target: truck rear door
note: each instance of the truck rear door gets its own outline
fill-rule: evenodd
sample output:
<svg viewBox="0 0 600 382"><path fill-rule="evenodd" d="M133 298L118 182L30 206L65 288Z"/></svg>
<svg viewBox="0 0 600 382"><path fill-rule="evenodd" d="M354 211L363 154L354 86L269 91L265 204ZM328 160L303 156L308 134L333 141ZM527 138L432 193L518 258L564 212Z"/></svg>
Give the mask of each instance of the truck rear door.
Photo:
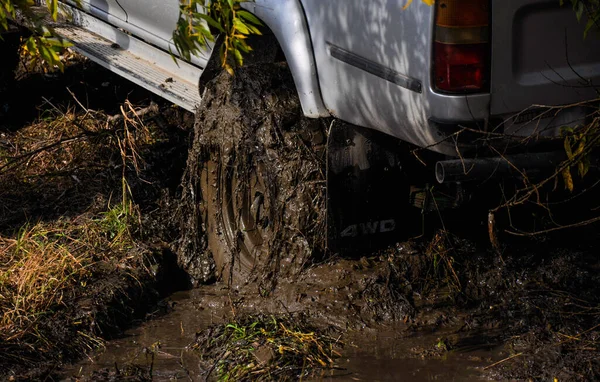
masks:
<svg viewBox="0 0 600 382"><path fill-rule="evenodd" d="M127 23L148 33L141 36L148 42L167 50L176 51L172 42L172 36L178 21L180 12L179 10L180 0L117 0L119 4L127 14ZM210 55L210 50L209 50L201 57L207 59Z"/></svg>
<svg viewBox="0 0 600 382"><path fill-rule="evenodd" d="M566 4L562 8L557 0L493 0L492 5L492 44L491 101L490 110L492 115L502 115L519 112L534 104L543 105L562 105L598 97L596 90L589 84L600 85L600 33L592 30L585 39L583 33L586 20L578 22L572 8Z"/></svg>
<svg viewBox="0 0 600 382"><path fill-rule="evenodd" d="M151 33L162 40L170 41L179 17L179 0L117 0L126 13L128 22Z"/></svg>

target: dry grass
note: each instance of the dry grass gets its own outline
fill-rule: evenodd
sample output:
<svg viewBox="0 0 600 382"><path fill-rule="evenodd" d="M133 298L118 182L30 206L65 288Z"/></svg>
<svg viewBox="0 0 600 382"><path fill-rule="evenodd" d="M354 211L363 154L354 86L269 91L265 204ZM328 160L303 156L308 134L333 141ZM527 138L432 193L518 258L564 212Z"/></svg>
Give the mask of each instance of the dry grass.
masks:
<svg viewBox="0 0 600 382"><path fill-rule="evenodd" d="M50 229L40 224L33 227L23 229L17 239L0 238L0 257L3 263L0 273L0 303L3 313L0 323L0 338L5 341L10 342L20 339L35 326L36 321L53 307L60 304L64 297L64 293L78 283L85 283L86 270L93 261L89 252L85 251L74 252L71 248L77 241L69 238L64 230Z"/></svg>
<svg viewBox="0 0 600 382"><path fill-rule="evenodd" d="M122 263L128 261L125 255L133 246L133 240L129 232L127 220L131 218L130 210L120 205L112 208L102 216L95 219L87 216L81 216L75 219L49 223L40 223L30 227L24 227L15 238L0 237L0 309L3 313L0 317L0 341L11 342L19 341L32 334L40 343L45 343L43 336L36 328L38 322L61 307L65 299L85 292L86 285L94 270L94 265L101 261ZM53 344L45 344L51 348Z"/></svg>
<svg viewBox="0 0 600 382"><path fill-rule="evenodd" d="M3 133L0 143L0 178L2 189L8 190L8 184L28 186L47 187L50 181L55 187L63 189L84 184L89 190L94 186L99 189L105 185L109 170L132 168L137 172L144 163L138 152L142 146L151 146L154 142L154 138L134 107L127 101L121 109L123 116L108 116L103 113L86 109L82 114L73 107L64 112L56 108L44 112L38 121L13 133Z"/></svg>
<svg viewBox="0 0 600 382"><path fill-rule="evenodd" d="M13 344L48 351L64 345L50 342L39 325L75 299L90 293L88 282L99 276L98 266L127 270L135 260L129 253L136 246L129 227L139 220L139 211L131 199L125 172L137 172L144 163L137 152L142 146L152 144L153 137L131 105L126 102L122 117L110 117L102 113L89 110L77 113L74 107L65 112L55 108L43 115L40 120L15 132L5 132L0 143L0 245L0 344L8 345ZM90 333L82 332L82 342L96 341ZM21 223L32 220L38 223Z"/></svg>

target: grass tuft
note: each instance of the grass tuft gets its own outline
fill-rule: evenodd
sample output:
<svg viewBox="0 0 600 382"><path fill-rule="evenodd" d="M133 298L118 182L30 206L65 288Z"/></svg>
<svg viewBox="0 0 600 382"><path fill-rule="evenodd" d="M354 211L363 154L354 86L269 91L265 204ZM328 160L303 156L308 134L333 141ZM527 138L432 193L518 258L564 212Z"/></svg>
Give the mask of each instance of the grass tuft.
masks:
<svg viewBox="0 0 600 382"><path fill-rule="evenodd" d="M16 239L0 238L0 258L2 262L0 266L0 308L3 312L0 323L0 340L9 342L22 339L26 334L35 332L38 319L50 312L54 306L60 305L67 290L79 283L84 283L88 273L87 269L93 260L89 252L76 249L81 246L78 241L70 237L69 233L57 227L50 227L43 224L39 224L32 227L24 227Z"/></svg>
<svg viewBox="0 0 600 382"><path fill-rule="evenodd" d="M63 301L85 288L94 271L94 266L100 262L111 262L124 260L126 252L133 247L133 240L129 232L128 222L132 217L131 207L125 208L118 204L96 218L89 216L80 216L74 219L23 227L15 238L0 237L0 326L0 342L33 341L49 349L59 344L47 343L42 332L38 330L37 324L52 314L63 305Z"/></svg>
<svg viewBox="0 0 600 382"><path fill-rule="evenodd" d="M213 361L213 367L210 372L216 371L217 377L220 381L255 381L296 379L315 375L319 371L323 371L334 368L334 360L340 356L336 349L342 346L341 342L304 323L301 317L279 317L260 315L246 317L235 322L209 329L199 337L193 348L202 354L203 358Z"/></svg>

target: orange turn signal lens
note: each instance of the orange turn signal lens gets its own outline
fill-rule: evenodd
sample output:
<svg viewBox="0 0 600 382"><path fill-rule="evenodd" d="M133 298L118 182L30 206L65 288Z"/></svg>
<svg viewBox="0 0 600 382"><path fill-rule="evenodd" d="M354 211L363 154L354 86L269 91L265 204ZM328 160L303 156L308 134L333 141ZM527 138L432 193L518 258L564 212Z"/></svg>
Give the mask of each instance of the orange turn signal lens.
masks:
<svg viewBox="0 0 600 382"><path fill-rule="evenodd" d="M438 0L436 3L436 26L449 27L480 27L489 25L489 0Z"/></svg>

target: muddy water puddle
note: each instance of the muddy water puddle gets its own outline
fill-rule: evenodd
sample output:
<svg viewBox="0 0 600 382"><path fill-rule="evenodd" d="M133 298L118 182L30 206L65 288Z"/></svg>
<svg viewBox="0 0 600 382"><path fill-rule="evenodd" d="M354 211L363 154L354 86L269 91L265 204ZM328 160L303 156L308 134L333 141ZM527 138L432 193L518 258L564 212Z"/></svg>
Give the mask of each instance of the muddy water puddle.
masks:
<svg viewBox="0 0 600 382"><path fill-rule="evenodd" d="M170 380L204 380L204 371L198 369L197 357L187 346L193 342L197 331L205 329L213 323L222 321L224 314L224 303L219 302L219 298L227 298L218 289L209 286L200 290L177 292L163 302L168 305L168 313L158 315L136 327L126 331L122 337L107 342L105 348L85 360L66 369L63 375L66 380L80 377L85 380L102 379L110 374L121 373L126 366L131 374L151 375L152 379L157 381ZM136 370L132 370L132 365Z"/></svg>
<svg viewBox="0 0 600 382"><path fill-rule="evenodd" d="M169 312L157 315L124 333L122 337L107 342L106 347L79 363L66 368L62 374L63 380L143 380L164 381L185 380L198 381L205 380L209 372L214 380L214 371L201 369L198 355L188 347L196 339L196 334L214 324L230 320L233 315L230 298L225 288L218 284L189 291L178 292L164 300ZM385 327L350 330L340 335L340 340L345 343L340 357L336 362L336 370L324 372L313 379L331 381L460 381L485 380L482 373L485 367L505 357L496 347L479 343L473 346L463 346L450 350L441 350L445 339L456 331L409 333L401 322L397 328ZM128 378L114 378L117 373Z"/></svg>
<svg viewBox="0 0 600 382"><path fill-rule="evenodd" d="M499 350L492 347L477 347L468 349L445 351L438 354L426 354L431 348L436 349L440 333L436 333L409 335L389 329L378 330L371 329L349 333L346 337L346 347L338 363L339 367L346 369L338 373L339 377L331 380L386 381L482 381L487 380L482 374L484 368L491 364L495 360L503 358Z"/></svg>

